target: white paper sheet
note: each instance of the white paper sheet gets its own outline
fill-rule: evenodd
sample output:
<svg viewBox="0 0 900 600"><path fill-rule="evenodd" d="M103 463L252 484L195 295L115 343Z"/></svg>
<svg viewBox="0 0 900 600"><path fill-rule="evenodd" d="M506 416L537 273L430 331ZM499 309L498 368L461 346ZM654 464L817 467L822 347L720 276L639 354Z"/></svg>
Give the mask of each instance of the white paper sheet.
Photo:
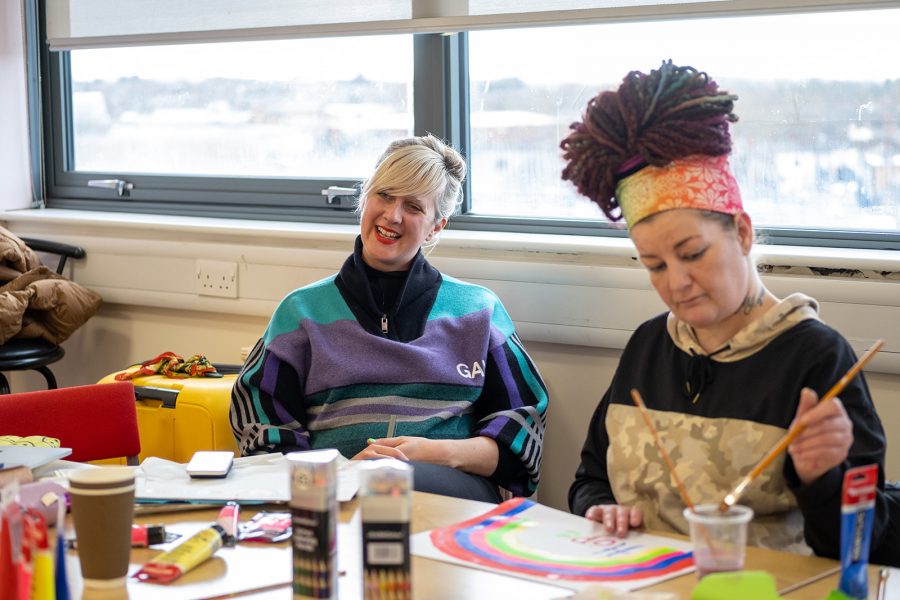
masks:
<svg viewBox="0 0 900 600"><path fill-rule="evenodd" d="M186 472L184 464L153 457L145 459L136 471L136 500L177 500L193 502L220 502L230 501L285 503L290 500L289 470L288 462L281 453L236 458L230 473L223 479L191 479ZM358 488L358 479L356 471L356 462L344 459L338 465L337 501L344 502L352 499Z"/></svg>
<svg viewBox="0 0 900 600"><path fill-rule="evenodd" d="M32 469L36 469L53 461L64 458L72 453L71 448L58 448L10 445L0 446L0 467L6 468L10 468L18 466L25 466Z"/></svg>

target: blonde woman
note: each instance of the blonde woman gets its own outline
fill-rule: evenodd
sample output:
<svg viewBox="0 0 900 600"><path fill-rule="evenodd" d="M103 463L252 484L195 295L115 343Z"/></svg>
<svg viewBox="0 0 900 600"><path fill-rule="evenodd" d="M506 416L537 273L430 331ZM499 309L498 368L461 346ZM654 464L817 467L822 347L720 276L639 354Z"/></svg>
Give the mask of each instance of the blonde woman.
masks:
<svg viewBox="0 0 900 600"><path fill-rule="evenodd" d="M461 155L431 135L395 140L380 158L372 176L363 184L358 209L361 229L353 251L337 274L288 294L276 310L267 329L251 353L232 393L231 423L243 454L334 447L349 459L391 457L413 462L415 486L418 490L495 502L499 500L498 485L517 495L531 495L537 488L548 399L543 381L516 334L511 319L493 291L443 275L428 262L422 250L434 245L459 203L466 167Z"/></svg>

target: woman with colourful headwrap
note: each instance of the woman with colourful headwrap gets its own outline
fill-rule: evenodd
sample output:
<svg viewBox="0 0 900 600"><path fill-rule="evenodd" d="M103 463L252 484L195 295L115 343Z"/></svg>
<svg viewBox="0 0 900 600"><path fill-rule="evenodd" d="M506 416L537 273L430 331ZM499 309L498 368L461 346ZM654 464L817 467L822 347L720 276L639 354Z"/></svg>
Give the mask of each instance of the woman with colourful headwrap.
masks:
<svg viewBox="0 0 900 600"><path fill-rule="evenodd" d="M618 368L591 421L574 482L568 494L571 511L603 523L608 531L623 535L632 527L687 533L682 499L629 393L638 389L694 503L718 503L796 421L806 426L787 451L760 476L741 499L756 512L749 533L749 544L834 556L839 553L841 489L844 471L855 465L879 464L872 562L896 562L899 548L891 548L883 470L886 439L862 373L835 400L818 405L817 400L857 359L844 337L818 319L816 300L798 293L779 299L764 287L750 256L754 232L727 160L732 147L728 126L738 118L732 112L735 96L722 91L705 73L668 62L649 73L631 72L616 91L607 91L590 100L581 122L576 122L561 144L567 164L562 174L615 221L624 218L641 261L669 311L640 325L625 347Z"/></svg>

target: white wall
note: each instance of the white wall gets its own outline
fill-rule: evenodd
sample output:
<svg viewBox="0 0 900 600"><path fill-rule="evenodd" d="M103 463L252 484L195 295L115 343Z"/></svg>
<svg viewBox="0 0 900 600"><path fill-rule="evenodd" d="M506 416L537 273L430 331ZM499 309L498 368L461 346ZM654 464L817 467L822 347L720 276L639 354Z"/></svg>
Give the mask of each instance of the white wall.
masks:
<svg viewBox="0 0 900 600"><path fill-rule="evenodd" d="M65 344L67 355L54 370L63 386L92 383L108 373L168 350L184 355L203 353L216 362L239 363L241 347L254 343L266 325L267 318L113 305L107 305ZM611 377L619 355L619 350L525 341L526 345L547 383L552 398L539 497L542 502L561 509L566 508L566 493L573 476L590 416ZM881 417L887 428L900 421L900 376L869 373L867 377ZM900 436L895 432L889 432L888 477L900 479ZM14 389L38 389L44 384L39 375L17 375L12 378Z"/></svg>
<svg viewBox="0 0 900 600"><path fill-rule="evenodd" d="M19 1L0 1L0 209L27 206L30 202L29 166L27 137L28 133L23 52L22 11Z"/></svg>

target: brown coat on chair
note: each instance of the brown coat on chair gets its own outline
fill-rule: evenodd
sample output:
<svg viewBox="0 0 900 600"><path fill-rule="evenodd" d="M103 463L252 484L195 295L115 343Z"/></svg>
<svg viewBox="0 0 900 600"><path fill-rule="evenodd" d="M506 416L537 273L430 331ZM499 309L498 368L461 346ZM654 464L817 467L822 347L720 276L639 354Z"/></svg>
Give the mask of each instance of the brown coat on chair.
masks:
<svg viewBox="0 0 900 600"><path fill-rule="evenodd" d="M102 301L99 295L42 265L37 254L25 245L23 241L7 230L0 227L0 282L4 283L0 289L0 345L12 338L41 338L55 344L60 344L97 312Z"/></svg>

